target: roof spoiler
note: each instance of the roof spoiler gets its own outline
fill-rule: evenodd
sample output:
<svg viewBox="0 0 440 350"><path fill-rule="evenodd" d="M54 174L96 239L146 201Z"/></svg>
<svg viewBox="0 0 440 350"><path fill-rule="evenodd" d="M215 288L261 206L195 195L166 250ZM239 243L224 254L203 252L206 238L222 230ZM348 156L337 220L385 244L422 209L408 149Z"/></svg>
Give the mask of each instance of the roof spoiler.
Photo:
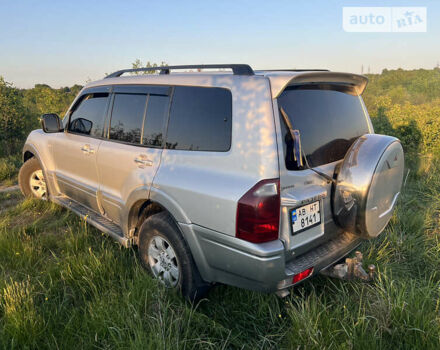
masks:
<svg viewBox="0 0 440 350"><path fill-rule="evenodd" d="M287 86L296 84L323 83L338 83L350 85L354 87L359 95L361 95L367 86L368 80L367 76L348 73L344 73L324 71L313 71L315 72L300 73L293 76L268 76L271 81L272 95L274 99L279 97L279 96Z"/></svg>

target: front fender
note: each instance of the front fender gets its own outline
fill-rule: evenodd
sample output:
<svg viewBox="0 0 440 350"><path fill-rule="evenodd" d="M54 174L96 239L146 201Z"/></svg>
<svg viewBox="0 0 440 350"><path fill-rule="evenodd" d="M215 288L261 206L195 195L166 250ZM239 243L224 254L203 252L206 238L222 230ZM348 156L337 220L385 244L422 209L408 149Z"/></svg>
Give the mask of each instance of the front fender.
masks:
<svg viewBox="0 0 440 350"><path fill-rule="evenodd" d="M37 148L32 144L26 143L23 148L22 155L23 162L27 161L26 160L25 156L26 152L29 152L33 154L39 161L42 165L43 167L43 162L41 158L40 154Z"/></svg>
<svg viewBox="0 0 440 350"><path fill-rule="evenodd" d="M50 144L47 135L41 129L37 129L32 131L29 135L26 141L22 151L22 158L24 163L26 156L25 158L26 152L30 152L40 163L45 177L49 191L49 196L53 195L59 192L54 180L54 166L51 153Z"/></svg>

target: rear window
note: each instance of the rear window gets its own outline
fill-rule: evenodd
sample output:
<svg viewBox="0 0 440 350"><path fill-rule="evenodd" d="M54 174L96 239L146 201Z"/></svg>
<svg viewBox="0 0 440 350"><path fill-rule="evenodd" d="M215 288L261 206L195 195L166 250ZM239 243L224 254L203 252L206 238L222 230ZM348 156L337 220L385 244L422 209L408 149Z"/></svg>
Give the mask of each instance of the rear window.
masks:
<svg viewBox="0 0 440 350"><path fill-rule="evenodd" d="M174 90L167 132L166 148L179 150L200 151L229 151L231 143L232 107L232 96L230 90L219 88L189 87L177 86Z"/></svg>
<svg viewBox="0 0 440 350"><path fill-rule="evenodd" d="M343 159L350 146L358 137L370 132L368 120L363 108L361 98L350 87L342 85L316 84L292 86L285 89L278 99L278 108L283 108L289 118L293 128L300 130L302 149L309 166L314 167ZM299 170L293 159L293 143L287 126L280 114L284 143L284 151L287 170Z"/></svg>

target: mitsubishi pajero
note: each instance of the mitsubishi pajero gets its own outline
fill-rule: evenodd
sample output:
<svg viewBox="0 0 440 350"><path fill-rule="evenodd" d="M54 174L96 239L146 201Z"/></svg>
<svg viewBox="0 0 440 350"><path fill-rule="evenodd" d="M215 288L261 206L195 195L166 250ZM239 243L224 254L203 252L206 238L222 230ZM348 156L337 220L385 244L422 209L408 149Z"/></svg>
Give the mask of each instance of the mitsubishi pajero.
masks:
<svg viewBox="0 0 440 350"><path fill-rule="evenodd" d="M42 129L30 132L23 150L24 163L19 174L20 188L25 195L50 200L73 211L126 247L137 245L140 261L148 270L168 287L177 288L189 299L200 297L216 282L259 291L285 293L289 288L331 266L356 248L363 240L376 238L388 224L400 192L404 168L404 156L400 142L396 138L375 134L361 95L367 84L367 78L359 75L318 70L274 70L254 71L248 64L230 65L172 66L121 70L84 87L62 120L55 114L42 115ZM128 72L159 73L123 76Z"/></svg>

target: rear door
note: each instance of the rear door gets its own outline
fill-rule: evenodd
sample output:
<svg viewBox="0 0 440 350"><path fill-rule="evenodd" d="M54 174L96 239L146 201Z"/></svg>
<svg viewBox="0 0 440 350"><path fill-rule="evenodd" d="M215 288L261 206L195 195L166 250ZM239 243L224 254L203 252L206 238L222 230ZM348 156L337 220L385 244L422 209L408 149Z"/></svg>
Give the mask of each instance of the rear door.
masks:
<svg viewBox="0 0 440 350"><path fill-rule="evenodd" d="M97 161L100 185L101 205L106 217L119 224L121 220L122 211L131 192L135 189L141 187L149 190L155 174L160 163L165 121L169 110L170 94L171 89L167 87L131 86L116 86L112 95L111 114L107 136L100 146Z"/></svg>
<svg viewBox="0 0 440 350"><path fill-rule="evenodd" d="M98 180L98 174L96 164L96 158L103 134L106 113L109 102L109 87L101 87L85 90L69 112L65 133L54 134L53 143L53 153L55 164L55 176L61 193L83 205L95 211L99 212L99 208L97 198L97 193L99 185Z"/></svg>
<svg viewBox="0 0 440 350"><path fill-rule="evenodd" d="M293 155L293 141L281 112L278 113L281 132L279 136L280 152L280 176L282 203L282 213L280 235L286 243L286 247L298 255L331 238L340 233L340 229L333 220L331 201L332 193L332 186L330 182L310 169L312 168L333 177L336 165L343 159L349 148L356 139L364 134L373 132L369 118L361 98L350 85L325 83L326 84L299 84L287 87L276 100L275 108L282 109L289 119L293 129L298 130L300 134L303 154L303 167L298 167Z"/></svg>

